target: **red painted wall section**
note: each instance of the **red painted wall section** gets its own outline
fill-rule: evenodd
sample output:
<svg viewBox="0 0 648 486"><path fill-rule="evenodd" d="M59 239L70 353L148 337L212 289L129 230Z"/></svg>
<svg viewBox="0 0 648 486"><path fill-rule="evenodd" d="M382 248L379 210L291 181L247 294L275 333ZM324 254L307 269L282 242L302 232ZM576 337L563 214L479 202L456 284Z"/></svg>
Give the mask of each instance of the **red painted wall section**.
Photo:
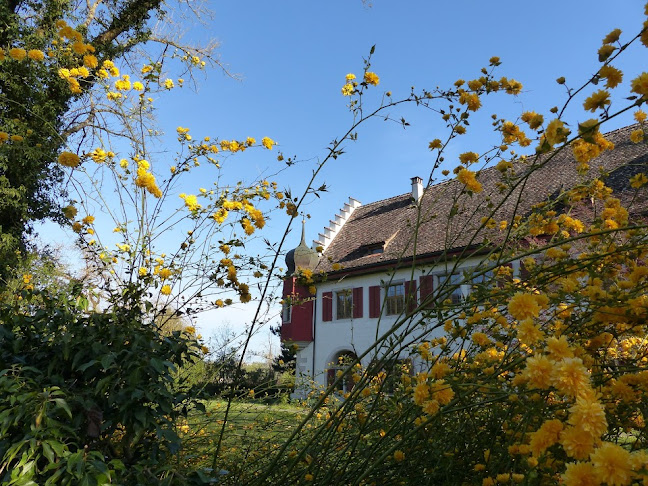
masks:
<svg viewBox="0 0 648 486"><path fill-rule="evenodd" d="M290 297L293 302L290 321L288 322L282 322L281 331L281 337L282 341L313 341L313 314L314 296L311 296L306 287L297 284L295 277L288 277L284 280L283 295L283 299Z"/></svg>

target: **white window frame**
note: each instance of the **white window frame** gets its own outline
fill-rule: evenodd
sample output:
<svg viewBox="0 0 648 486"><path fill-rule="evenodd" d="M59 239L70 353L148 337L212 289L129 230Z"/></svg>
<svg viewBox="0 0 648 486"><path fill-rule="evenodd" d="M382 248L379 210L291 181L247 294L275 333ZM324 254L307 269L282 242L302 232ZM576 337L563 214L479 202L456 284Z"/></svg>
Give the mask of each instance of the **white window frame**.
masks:
<svg viewBox="0 0 648 486"><path fill-rule="evenodd" d="M335 307L334 311L335 320L345 320L353 318L353 304L354 306L353 297L353 289L342 289L334 291L335 297ZM350 304L348 307L348 316L344 316L340 317L340 310L341 310L339 305L341 296L345 296L348 300Z"/></svg>
<svg viewBox="0 0 648 486"><path fill-rule="evenodd" d="M405 310L405 302L406 298L405 291L405 281L392 281L392 282L385 284L383 289L384 293L384 303L385 315L398 315L402 314ZM401 303L396 305L395 309L391 309L390 297L394 302L399 295L400 294L396 294L392 296L389 295L389 289L393 287L399 287L399 285L402 289L402 294L400 295L401 299L400 298Z"/></svg>

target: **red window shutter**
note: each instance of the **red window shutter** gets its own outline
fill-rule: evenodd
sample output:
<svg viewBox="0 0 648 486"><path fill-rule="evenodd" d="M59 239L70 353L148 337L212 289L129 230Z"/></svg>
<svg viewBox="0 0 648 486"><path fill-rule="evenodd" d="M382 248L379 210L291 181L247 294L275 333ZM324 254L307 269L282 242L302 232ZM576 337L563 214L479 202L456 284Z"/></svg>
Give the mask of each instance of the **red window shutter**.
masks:
<svg viewBox="0 0 648 486"><path fill-rule="evenodd" d="M327 372L327 386L331 386L335 380L336 378L336 369L328 369Z"/></svg>
<svg viewBox="0 0 648 486"><path fill-rule="evenodd" d="M529 270L527 268L522 261L521 263L520 261L520 279L523 283L524 282L529 279L530 274Z"/></svg>
<svg viewBox="0 0 648 486"><path fill-rule="evenodd" d="M369 286L369 318L376 318L380 316L380 286Z"/></svg>
<svg viewBox="0 0 648 486"><path fill-rule="evenodd" d="M353 318L363 318L363 287L353 288Z"/></svg>
<svg viewBox="0 0 648 486"><path fill-rule="evenodd" d="M430 297L426 303L426 299L433 294L433 275L425 275L420 277L420 297L421 303L425 303L425 308L432 308L433 304Z"/></svg>
<svg viewBox="0 0 648 486"><path fill-rule="evenodd" d="M322 313L323 311L322 320L325 321L332 321L332 292L323 292L322 297Z"/></svg>
<svg viewBox="0 0 648 486"><path fill-rule="evenodd" d="M294 280L290 277L289 277L284 280L283 285L283 297L285 297L292 294L294 290Z"/></svg>
<svg viewBox="0 0 648 486"><path fill-rule="evenodd" d="M411 281L405 281L405 288L406 308L408 312L415 310L418 304L417 299L417 295L416 291L417 289L417 285L415 280Z"/></svg>

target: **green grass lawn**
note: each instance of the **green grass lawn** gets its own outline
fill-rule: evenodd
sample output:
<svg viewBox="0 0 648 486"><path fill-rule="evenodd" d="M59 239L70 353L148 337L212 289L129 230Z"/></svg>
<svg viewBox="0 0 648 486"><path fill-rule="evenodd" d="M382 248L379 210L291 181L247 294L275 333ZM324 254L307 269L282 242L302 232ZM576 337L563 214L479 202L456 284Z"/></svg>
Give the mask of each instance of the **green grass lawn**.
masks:
<svg viewBox="0 0 648 486"><path fill-rule="evenodd" d="M206 412L195 412L190 414L188 418L177 423L178 434L183 438L183 449L178 459L180 468L211 467L221 432L222 438L217 464L217 468L226 470L236 475L242 467L255 469L270 457L271 453L281 447L306 415L308 411L305 407L284 403L268 404L251 400L234 400L231 405L226 425L223 429L227 400L215 399L205 402Z"/></svg>

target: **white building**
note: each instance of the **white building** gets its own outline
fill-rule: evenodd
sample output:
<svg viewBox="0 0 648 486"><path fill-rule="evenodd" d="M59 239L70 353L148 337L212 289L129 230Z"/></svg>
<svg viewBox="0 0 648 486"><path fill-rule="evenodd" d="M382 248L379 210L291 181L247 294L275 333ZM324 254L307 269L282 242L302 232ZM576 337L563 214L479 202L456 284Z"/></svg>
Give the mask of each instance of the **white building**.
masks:
<svg viewBox="0 0 648 486"><path fill-rule="evenodd" d="M454 180L423 186L421 178L413 177L411 192L365 205L351 198L309 249L302 232L302 243L286 257L289 271L284 283L284 299L295 303L284 307L281 338L297 345L297 382L326 385L334 378L338 357L346 355L361 356L404 315L420 329L419 335L425 335L425 322L411 313L416 307L432 299L460 299L472 290L467 274L477 274L487 265L493 265L486 257L490 249L506 244L506 230L484 228L483 216L511 223L515 215L527 215L533 205L559 195L588 179L599 177L602 171L609 174L606 182L622 200L632 197L628 180L635 174L648 171L648 150L646 144L633 144L628 136L636 125L605 134L616 145L614 150L605 152L591 163L591 169L585 176L579 175L570 150L547 155L532 164L516 163L516 171L501 172L494 167L482 170L478 175L484 191L471 195L462 192L463 185ZM315 284L307 284L294 273L296 268L314 270ZM499 189L503 180L521 182L513 192L504 199ZM581 218L587 220L595 209L586 202L579 210ZM523 278L518 261L509 263L514 276ZM362 361L367 363L378 349L370 351ZM303 394L298 385L297 395Z"/></svg>

